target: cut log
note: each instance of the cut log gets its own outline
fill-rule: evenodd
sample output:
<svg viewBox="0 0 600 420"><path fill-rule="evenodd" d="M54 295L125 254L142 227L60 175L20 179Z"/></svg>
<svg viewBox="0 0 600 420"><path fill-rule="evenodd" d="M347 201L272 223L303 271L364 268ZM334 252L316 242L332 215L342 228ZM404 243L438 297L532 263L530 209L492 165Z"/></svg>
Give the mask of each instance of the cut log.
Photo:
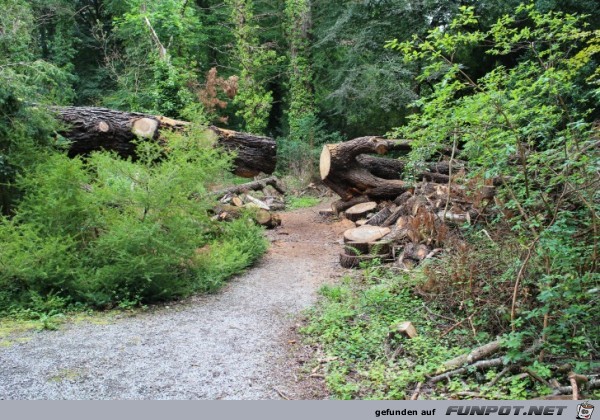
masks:
<svg viewBox="0 0 600 420"><path fill-rule="evenodd" d="M369 255L350 255L342 253L339 260L340 264L343 268L358 268L361 262L371 261L378 257L377 256Z"/></svg>
<svg viewBox="0 0 600 420"><path fill-rule="evenodd" d="M384 222L385 222L395 209L395 205L390 206L392 207L385 207L377 213L367 221L367 224L375 226L382 226Z"/></svg>
<svg viewBox="0 0 600 420"><path fill-rule="evenodd" d="M356 159L358 155L366 153L374 153L383 154L393 148L398 147L394 141L384 139L380 137L363 137L343 143L324 145L320 159L320 172L321 178L325 184L346 201L358 195L365 195L372 199L393 199L408 189L402 180L387 180L374 175L361 165Z"/></svg>
<svg viewBox="0 0 600 420"><path fill-rule="evenodd" d="M398 207L402 207L413 195L413 190L408 190L410 191L407 191L395 198L394 202Z"/></svg>
<svg viewBox="0 0 600 420"><path fill-rule="evenodd" d="M269 211L271 210L269 206L265 203L262 201L255 198L248 194L246 194L245 197L248 202L249 200L249 204L252 204L257 207L264 210Z"/></svg>
<svg viewBox="0 0 600 420"><path fill-rule="evenodd" d="M270 212L264 209L258 208L255 216L257 223L264 226L268 225L271 221L272 217Z"/></svg>
<svg viewBox="0 0 600 420"><path fill-rule="evenodd" d="M402 174L405 168L405 163L398 159L385 158L381 158L363 154L356 157L361 166L365 168L374 175L381 178L391 180L402 178Z"/></svg>
<svg viewBox="0 0 600 420"><path fill-rule="evenodd" d="M473 210L463 213L457 213L450 211L444 212L443 210L436 213L437 216L441 219L458 224L471 223L471 220L477 216L477 213Z"/></svg>
<svg viewBox="0 0 600 420"><path fill-rule="evenodd" d="M364 196L358 196L354 197L347 201L341 200L336 201L332 203L331 207L333 211L336 215L357 204L368 202L370 201L368 197Z"/></svg>
<svg viewBox="0 0 600 420"><path fill-rule="evenodd" d="M356 157L360 165L376 176L385 179L391 180L398 179L402 179L406 164L402 160L389 158L377 157L364 154ZM420 179L424 177L428 180L432 180L435 182L447 183L450 166L448 162L444 162L425 163L423 171L416 177ZM453 164L453 171L454 173L463 168L463 165L457 164Z"/></svg>
<svg viewBox="0 0 600 420"><path fill-rule="evenodd" d="M395 224L405 211L404 207L402 206L397 206L394 211L389 214L389 215L380 226L387 227L392 225Z"/></svg>
<svg viewBox="0 0 600 420"><path fill-rule="evenodd" d="M377 206L377 202L368 202L364 203L358 204L351 207L344 212L347 218L353 221L357 221L368 213L374 210Z"/></svg>
<svg viewBox="0 0 600 420"><path fill-rule="evenodd" d="M388 228L384 228L375 226L367 225L366 225L344 231L344 240L346 243L353 242L367 243L372 242L376 242L392 231Z"/></svg>
<svg viewBox="0 0 600 420"><path fill-rule="evenodd" d="M239 197L235 196L233 198L232 196L231 202L234 206L239 207L243 207L244 203L243 202Z"/></svg>
<svg viewBox="0 0 600 420"><path fill-rule="evenodd" d="M234 186L224 189L216 191L213 194L217 196L223 196L227 194L240 194L245 193L249 191L257 191L262 190L270 186L274 188L278 192L283 195L285 195L285 190L283 186L280 182L274 175L270 177L266 178L242 184Z"/></svg>
<svg viewBox="0 0 600 420"><path fill-rule="evenodd" d="M275 214L263 209L257 208L253 208L253 218L256 222L256 223L269 229L276 227L281 225L281 219ZM213 219L220 221L231 221L242 216L243 212L243 208L227 204L222 204L214 209L215 215Z"/></svg>
<svg viewBox="0 0 600 420"><path fill-rule="evenodd" d="M346 254L352 256L365 255L369 254L369 245L368 243L358 242L347 242L344 246L345 255Z"/></svg>
<svg viewBox="0 0 600 420"><path fill-rule="evenodd" d="M138 139L159 140L161 131L183 130L190 123L164 117L132 112L126 112L94 107L50 107L56 116L66 127L58 133L72 142L68 151L70 156L85 155L93 151L102 150L116 151L122 157L135 156L135 146L134 141ZM274 171L276 163L276 144L273 139L219 128L212 126L207 129L216 137L216 143L226 150L235 152L234 171L237 175L245 177L253 177L262 172L270 174Z"/></svg>
<svg viewBox="0 0 600 420"><path fill-rule="evenodd" d="M257 208L256 210L255 219L258 224L267 228L268 229L272 229L276 227L281 225L281 220L277 214L271 213L268 211L263 209Z"/></svg>
<svg viewBox="0 0 600 420"><path fill-rule="evenodd" d="M385 240L373 242L368 243L358 242L349 242L345 243L344 248L346 254L355 256L358 255L364 255L387 256L391 255L393 243L394 242Z"/></svg>
<svg viewBox="0 0 600 420"><path fill-rule="evenodd" d="M260 136L219 128L211 125L209 129L217 135L218 140L217 144L226 150L231 152L235 152L234 167L234 171L236 175L248 178L253 177L261 173L270 174L274 172L276 165L276 143L272 138Z"/></svg>

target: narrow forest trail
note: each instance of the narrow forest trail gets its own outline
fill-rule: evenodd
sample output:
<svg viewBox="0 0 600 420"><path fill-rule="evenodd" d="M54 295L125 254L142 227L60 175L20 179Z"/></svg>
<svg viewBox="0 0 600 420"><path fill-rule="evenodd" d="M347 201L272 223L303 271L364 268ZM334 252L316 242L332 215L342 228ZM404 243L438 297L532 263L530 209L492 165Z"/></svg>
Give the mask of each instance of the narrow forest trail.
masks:
<svg viewBox="0 0 600 420"><path fill-rule="evenodd" d="M88 321L62 325L58 331L30 332L7 347L0 347L0 399L280 399L280 391L293 398L301 395L294 390L293 372L286 367L295 365L289 343L289 334L300 312L315 302L317 289L340 274L337 262L339 233L345 228L338 224L324 223L317 213L321 206L282 214L282 227L268 233L271 244L270 250L256 266L234 279L217 294L194 297L179 303L156 307L132 316L108 317L108 322L92 323Z"/></svg>

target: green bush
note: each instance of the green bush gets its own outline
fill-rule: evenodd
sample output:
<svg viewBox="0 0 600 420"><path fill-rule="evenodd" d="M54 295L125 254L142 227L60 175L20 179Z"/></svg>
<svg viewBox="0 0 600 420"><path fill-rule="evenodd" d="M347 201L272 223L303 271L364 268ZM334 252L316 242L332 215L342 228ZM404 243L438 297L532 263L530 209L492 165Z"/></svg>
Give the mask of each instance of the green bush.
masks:
<svg viewBox="0 0 600 420"><path fill-rule="evenodd" d="M70 159L62 154L52 154L19 182L25 194L13 218L0 220L0 312L31 306L38 297L57 296L70 303L79 302L98 307L109 307L123 302L146 303L182 297L196 291L214 290L229 276L252 263L265 251L266 245L260 230L246 218L229 224L220 224L211 220L209 213L211 202L205 198L208 185L215 179L222 179L231 161L230 157L213 148L203 134L193 131L186 135L174 135L169 138L166 155L157 144L145 143L138 145L138 160L123 160L110 153L96 153L87 159L78 158ZM206 248L210 249L209 253L200 252Z"/></svg>
<svg viewBox="0 0 600 420"><path fill-rule="evenodd" d="M296 122L297 126L294 135L285 137L278 139L278 153L277 172L285 174L289 174L303 178L313 176L318 173L318 163L322 145L329 143L336 143L343 140L339 133L329 133L326 129L325 124L316 117L311 115L303 118Z"/></svg>
<svg viewBox="0 0 600 420"><path fill-rule="evenodd" d="M557 355L568 353L574 358L597 357L598 353L594 340L599 330L592 317L598 294L598 232L600 210L597 143L598 127L592 122L597 112L599 73L597 66L600 31L589 30L586 17L559 12L540 13L532 4L518 6L514 14L501 17L488 31L478 30L478 19L472 7L461 7L461 13L448 28L433 28L425 38L402 42L391 41L387 47L399 50L407 60L420 63L424 70L417 80L435 82L428 93L415 103L421 111L411 116L407 125L397 129L394 135L413 139L410 164L415 168L444 148L460 149L460 158L468 161L470 176L479 181L495 177L503 181L495 201L498 218L487 229L497 229L510 240L499 244L505 247L500 253L489 248L473 253L462 263L449 263L441 278L451 287L443 292L465 296L461 304L469 303L481 310L482 304L465 295L474 284L495 303L483 305L482 324L494 325L504 332L509 326L512 340L529 342L538 337L545 337L546 345ZM481 48L498 63L492 70L477 79L460 61L461 52L472 47ZM499 312L497 321L490 319L492 306ZM482 261L487 254L494 265Z"/></svg>

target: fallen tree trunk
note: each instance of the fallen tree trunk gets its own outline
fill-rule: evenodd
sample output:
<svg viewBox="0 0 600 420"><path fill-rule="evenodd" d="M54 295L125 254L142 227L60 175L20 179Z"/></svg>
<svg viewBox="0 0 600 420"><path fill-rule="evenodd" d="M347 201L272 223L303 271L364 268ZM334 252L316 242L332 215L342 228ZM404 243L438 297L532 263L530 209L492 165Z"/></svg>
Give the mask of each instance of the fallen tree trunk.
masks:
<svg viewBox="0 0 600 420"><path fill-rule="evenodd" d="M449 381L451 376L458 375L477 369L487 369L493 367L503 366L505 364L503 356L488 360L480 360L463 367L441 373L435 376L429 378L428 383L436 383L445 379ZM524 350L523 355L526 355L534 353L543 347L543 342L540 340L533 342L532 346Z"/></svg>
<svg viewBox="0 0 600 420"><path fill-rule="evenodd" d="M93 107L52 107L51 109L66 126L59 134L71 141L69 156L88 154L93 151L102 150L112 150L124 157L135 156L135 145L133 141L139 138L150 140L159 140L161 131L180 131L190 123L176 120L165 117ZM269 175L275 170L276 162L276 144L273 139L211 126L207 129L217 137L216 144L227 150L236 153L233 169L236 175L249 178L257 175L262 172Z"/></svg>
<svg viewBox="0 0 600 420"><path fill-rule="evenodd" d="M265 189L267 186L271 186L278 192L283 195L285 195L285 190L283 186L277 177L273 176L270 177L250 182L243 184L237 185L224 189L216 191L213 194L216 196L223 196L229 194L239 194L244 193L250 191L257 191Z"/></svg>
<svg viewBox="0 0 600 420"><path fill-rule="evenodd" d="M227 150L236 153L234 164L236 175L248 178L254 177L260 173L271 174L274 172L277 163L276 156L276 143L274 139L267 137L263 137L236 131L218 128L212 125L208 128L218 136L218 144Z"/></svg>
<svg viewBox="0 0 600 420"><path fill-rule="evenodd" d="M454 369L466 364L470 364L480 360L491 355L500 350L501 346L501 340L496 340L476 348L471 351L471 352L463 354L455 358L445 362L442 367L442 371L446 371Z"/></svg>
<svg viewBox="0 0 600 420"><path fill-rule="evenodd" d="M324 145L320 159L320 175L324 183L341 197L344 202L358 195L365 195L372 199L393 199L408 189L402 180L388 180L376 176L360 164L356 158L361 154L370 153L384 154L393 149L404 148L410 148L410 143L403 141L396 142L378 137L362 137L344 143Z"/></svg>
<svg viewBox="0 0 600 420"><path fill-rule="evenodd" d="M356 157L360 165L376 176L387 180L401 179L406 166L406 163L401 160L397 159L378 157L363 154ZM450 169L450 164L446 161L440 162L426 163L423 172L417 178L425 177L426 179L436 181L436 179L427 179L432 178L442 179L442 182L447 182L449 177L440 177L440 175L449 175ZM453 164L453 172L457 172L458 170L462 169L463 165Z"/></svg>

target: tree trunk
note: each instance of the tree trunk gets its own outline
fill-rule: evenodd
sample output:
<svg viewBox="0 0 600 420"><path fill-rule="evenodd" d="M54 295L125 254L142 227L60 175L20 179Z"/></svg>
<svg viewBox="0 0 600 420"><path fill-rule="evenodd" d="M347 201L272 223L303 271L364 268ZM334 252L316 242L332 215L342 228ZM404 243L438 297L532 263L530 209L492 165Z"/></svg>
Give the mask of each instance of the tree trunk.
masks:
<svg viewBox="0 0 600 420"><path fill-rule="evenodd" d="M58 119L65 123L66 128L58 133L72 142L69 152L70 156L85 154L98 150L112 150L124 157L135 156L135 145L133 141L139 138L150 140L159 140L161 130L181 130L190 123L164 117L92 107L51 107ZM235 152L234 171L237 175L250 178L262 172L269 175L274 171L276 164L276 144L273 139L219 128L212 126L208 129L217 136L216 144L228 151Z"/></svg>
<svg viewBox="0 0 600 420"><path fill-rule="evenodd" d="M377 157L366 155L360 155L356 158L360 165L376 176L387 180L401 179L406 165L403 161L396 159ZM424 178L429 181L444 183L448 183L449 177L448 178L450 167L449 162L443 161L441 162L426 163L423 171L416 177L419 179ZM453 164L453 174L464 168L462 164Z"/></svg>
<svg viewBox="0 0 600 420"><path fill-rule="evenodd" d="M251 134L218 128L212 125L208 128L218 136L218 144L227 150L237 153L234 161L235 171L236 175L248 178L254 177L260 173L271 174L274 172L277 163L276 156L276 144L273 138L257 136Z"/></svg>
<svg viewBox="0 0 600 420"><path fill-rule="evenodd" d="M285 190L283 186L278 179L274 176L254 181L239 185L237 185L221 190L215 191L213 194L216 196L223 196L227 194L240 194L249 191L257 191L265 189L267 186L271 186L278 192L283 195L285 195Z"/></svg>
<svg viewBox="0 0 600 420"><path fill-rule="evenodd" d="M377 137L362 137L347 142L324 146L320 157L320 174L324 183L346 201L358 195L365 195L372 199L394 199L407 189L405 183L399 180L387 180L374 175L361 165L356 159L359 154L370 153L385 154L388 150L409 147L408 143L403 141L397 142Z"/></svg>

